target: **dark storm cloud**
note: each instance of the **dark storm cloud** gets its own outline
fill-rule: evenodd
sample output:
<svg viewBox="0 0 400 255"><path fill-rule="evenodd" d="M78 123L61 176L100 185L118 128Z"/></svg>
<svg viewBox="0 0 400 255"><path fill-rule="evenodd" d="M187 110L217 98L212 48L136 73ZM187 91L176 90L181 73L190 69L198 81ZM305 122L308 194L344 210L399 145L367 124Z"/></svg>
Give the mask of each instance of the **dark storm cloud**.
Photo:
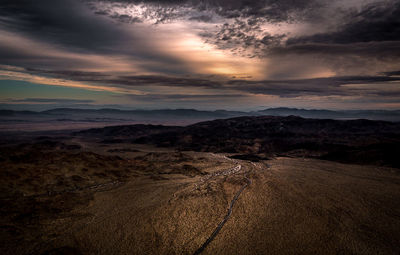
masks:
<svg viewBox="0 0 400 255"><path fill-rule="evenodd" d="M332 1L302 0L201 0L139 1L43 0L39 1L21 0L3 0L0 7L0 64L25 68L21 69L3 69L4 73L23 73L41 77L62 79L66 81L78 81L101 88L117 88L118 93L143 93L143 95L128 95L131 99L142 102L183 100L201 102L232 100L250 95L271 95L289 98L308 96L375 96L385 98L389 101L400 92L395 86L399 84L400 34L400 1L375 2L359 9L342 7L343 14L336 11ZM260 65L242 75L236 56L231 58L232 53L249 58L258 57L243 64L259 59ZM14 103L93 103L74 101L45 101L53 99L27 98ZM139 3L149 7L137 11L126 7L131 3ZM232 77L265 77L258 80L228 80ZM319 77L327 74L341 76L324 78L302 79L297 77ZM172 24L164 30L161 24L174 21L180 24ZM115 8L108 6L101 10L102 2L115 4ZM202 48L201 39L215 46ZM355 71L347 66L353 63L363 72ZM226 74L225 78L206 76L219 73ZM280 25L290 27L287 32L278 30ZM330 64L329 68L319 69L322 62ZM211 57L223 55L217 62ZM216 54L206 55L206 49ZM317 33L306 29L319 29ZM256 70L259 66L266 74ZM181 89L189 94L180 94ZM149 24L149 20L160 25ZM161 93L168 90L168 96ZM348 69L348 73L339 71Z"/></svg>
<svg viewBox="0 0 400 255"><path fill-rule="evenodd" d="M364 6L359 10L334 7L330 7L331 3L324 1L292 0L265 0L255 1L241 0L187 1L132 1L139 3L146 3L164 6L168 10L182 6L190 6L200 11L211 10L221 17L233 19L233 22L219 25L219 31L215 33L205 32L201 34L208 43L212 43L221 49L227 49L239 54L244 54L246 50L250 48L255 56L263 57L276 47L276 51L271 52L286 52L303 54L318 53L333 55L338 54L345 54L360 55L370 57L388 57L391 50L397 56L400 37L400 1L377 1ZM272 35L260 29L260 25L266 22L274 23L279 22L299 22L303 21L324 23L327 18L327 10L336 8L343 15L338 14L335 23L339 24L334 32L318 33L313 35L292 37L284 34L278 35ZM169 15L170 11L165 11L166 21L174 18ZM287 39L286 45L282 45L283 39ZM348 45L352 44L351 48L345 48L344 44ZM157 14L162 15L162 7ZM208 21L210 16L204 16ZM379 46L379 42L386 43ZM121 2L133 2L131 1L117 1ZM361 43L372 43L365 45Z"/></svg>
<svg viewBox="0 0 400 255"><path fill-rule="evenodd" d="M384 72L383 74L389 76L400 76L400 71L392 71L388 72Z"/></svg>
<svg viewBox="0 0 400 255"><path fill-rule="evenodd" d="M220 49L228 50L236 54L248 57L266 57L270 54L283 53L291 53L308 54L319 53L332 55L342 53L355 55L360 54L364 56L378 54L377 57L387 56L387 52L399 48L393 43L387 50L379 45L373 45L370 51L363 49L372 45L354 45L352 50L340 46L344 44L398 41L400 37L400 1L373 2L363 7L359 10L343 6L334 5L335 1L285 0L219 0L211 1L207 0L195 1L188 0L176 1L120 1L108 1L108 2L144 4L156 9L153 13L156 23L160 23L182 18L187 15L189 20L194 20L205 22L216 20L215 17L222 17L231 21L217 24L217 32L211 32L207 30L200 33L206 42L215 45ZM262 25L266 23L274 24L279 22L294 23L305 22L337 27L334 32L323 32L306 36L299 35L294 37L289 34L272 34L262 29ZM196 15L188 14L186 9L180 12L183 7L198 11Z"/></svg>
<svg viewBox="0 0 400 255"><path fill-rule="evenodd" d="M172 86L184 87L188 86L189 87L199 87L216 88L220 87L220 83L216 81L206 80L208 79L188 78L173 77L159 76L150 76L121 76L116 79L107 82L115 82L119 84L126 85L134 86L153 85L169 86L174 87Z"/></svg>
<svg viewBox="0 0 400 255"><path fill-rule="evenodd" d="M144 86L155 86L178 87L193 87L216 88L223 87L221 82L209 79L197 78L175 77L156 75L139 75L133 76L119 75L115 75L96 72L88 72L64 70L45 70L28 68L26 71L33 74L45 75L49 77L78 81L96 82L101 83L106 85L117 86L139 87Z"/></svg>
<svg viewBox="0 0 400 255"><path fill-rule="evenodd" d="M370 4L365 7L359 12L353 12L348 15L348 23L338 28L338 31L327 33L321 33L310 36L289 39L286 44L290 45L304 43L345 44L365 42L396 41L400 40L400 1L394 1L391 3L385 2L381 2Z"/></svg>
<svg viewBox="0 0 400 255"><path fill-rule="evenodd" d="M340 55L350 55L368 58L382 58L397 61L400 55L400 1L378 1L362 6L360 10L342 7L330 7L330 3L323 1L316 2L312 1L233 1L232 5L228 4L218 13L229 13L233 10L238 11L238 17L245 17L249 19L236 19L232 23L221 25L218 33L209 35L207 41L216 45L220 48L231 49L235 51L245 50L251 48L255 56L264 57L279 54L318 54L329 55L335 58L340 58ZM260 29L261 24L268 22L272 23L281 22L300 22L304 21L324 24L328 18L337 26L335 32L324 32L311 35L294 37L289 34L276 34L272 35ZM331 17L324 16L336 9L336 13ZM337 14L342 12L345 14Z"/></svg>
<svg viewBox="0 0 400 255"><path fill-rule="evenodd" d="M294 19L295 13L301 12L303 17L311 17L315 15L314 10L320 6L323 1L303 0L262 0L258 1L236 0L231 1L225 0L219 1L209 1L217 7L217 13L222 16L227 17L259 17L273 22L288 21Z"/></svg>
<svg viewBox="0 0 400 255"><path fill-rule="evenodd" d="M282 97L296 97L306 95L329 96L335 95L342 96L360 96L369 94L387 96L394 96L389 92L385 91L385 85L387 85L391 82L400 81L400 77L380 76L349 76L345 77L335 77L323 78L305 79L283 80L246 81L238 80L234 80L227 82L228 88L245 91L250 93L270 95L276 95ZM371 84L381 84L380 89L372 88L361 88L349 86L347 85L369 85Z"/></svg>
<svg viewBox="0 0 400 255"><path fill-rule="evenodd" d="M279 46L286 35L283 34L279 35L272 35L268 32L264 32L257 23L252 23L251 20L246 22L246 21L235 19L235 21L230 24L226 23L222 25L217 33L207 33L201 34L206 40L206 42L214 44L220 49L228 49L232 52L241 55L245 54L250 48L251 56L264 55L265 50L271 48Z"/></svg>
<svg viewBox="0 0 400 255"><path fill-rule="evenodd" d="M200 15L198 16L193 16L188 19L191 20L192 20L204 22L211 22L213 18L211 17L213 16L207 15Z"/></svg>
<svg viewBox="0 0 400 255"><path fill-rule="evenodd" d="M230 91L238 91L251 94L272 95L283 97L297 97L306 95L323 96L332 96L377 95L385 97L392 97L400 91L387 90L386 86L400 81L400 77L395 76L398 72L389 72L384 75L370 76L350 76L304 79L278 80L259 80L255 81L247 80L222 80L216 81L212 78L173 77L144 75L132 76L123 76L109 75L101 73L72 71L40 71L36 70L35 73L47 74L53 77L78 81L96 82L110 86L126 88L149 87L153 86L176 87L214 89ZM132 95L132 98L141 99L155 99L165 97L171 99L198 99L223 98L224 94L204 95L184 95L180 94L172 95L151 94L147 95ZM238 93L231 95L226 93L226 98L233 97L238 97ZM361 88L353 85L364 85ZM375 84L379 84L378 89Z"/></svg>
<svg viewBox="0 0 400 255"><path fill-rule="evenodd" d="M134 76L130 77L119 77L116 79L106 80L107 83L114 84L118 84L121 86L150 86L154 85L158 86L177 87L189 87L237 91L241 91L246 93L268 95L274 95L282 97L297 97L307 95L326 96L339 95L344 96L367 95L394 96L393 92L385 91L385 86L390 82L400 81L400 77L382 76L359 76L337 77L308 79L286 80L263 80L259 81L239 80L221 81L217 82L212 80L189 78L173 78L158 76ZM379 89L374 88L370 89L368 87L360 89L347 86L357 84L363 85L376 84L381 84ZM201 99L202 95L198 96L188 95L185 99L192 98ZM180 94L176 99L186 97ZM207 95L206 97L210 98L213 96ZM215 95L218 97L223 96ZM227 98L231 96L227 95Z"/></svg>
<svg viewBox="0 0 400 255"><path fill-rule="evenodd" d="M357 12L353 11L348 14L344 24L338 27L335 32L320 33L309 36L302 36L288 39L285 46L276 47L272 54L319 54L328 55L339 58L344 55L350 55L368 58L382 59L397 62L400 56L400 2L397 1L387 2L388 1L369 4Z"/></svg>
<svg viewBox="0 0 400 255"><path fill-rule="evenodd" d="M272 21L286 21L294 18L294 13L301 12L303 17L309 16L310 17L316 15L315 10L321 6L322 6L325 1L303 0L196 0L198 1L190 0L176 0L166 1L144 0L127 0L111 1L113 0L107 2L124 3L151 4L152 5L161 6L167 8L178 8L183 6L195 8L200 11L210 10L215 11L215 13L223 17L229 18L250 17L260 17ZM169 11L164 13L168 15Z"/></svg>
<svg viewBox="0 0 400 255"><path fill-rule="evenodd" d="M184 94L149 94L145 95L127 95L127 97L133 100L138 101L149 101L154 100L159 101L157 100L164 101L192 101L190 102L197 101L199 102L204 101L209 101L231 100L248 97L246 95L240 94L210 94L212 95L206 94L196 94L192 95Z"/></svg>
<svg viewBox="0 0 400 255"><path fill-rule="evenodd" d="M13 99L7 100L7 102L18 103L55 103L72 104L93 103L96 101L92 100L86 100L74 99L54 98L25 98L23 99Z"/></svg>
<svg viewBox="0 0 400 255"><path fill-rule="evenodd" d="M272 52L269 53L272 55L293 54L319 54L328 55L341 58L344 55L352 55L373 58L379 58L392 59L397 62L400 55L400 43L395 41L388 41L386 42L378 42L356 43L349 44L309 43L303 43L287 45L274 48Z"/></svg>
<svg viewBox="0 0 400 255"><path fill-rule="evenodd" d="M70 0L55 1L49 0L34 1L26 0L3 0L0 7L0 29L9 33L27 40L26 44L33 42L43 44L43 48L35 48L35 45L18 47L9 43L0 41L0 52L1 64L6 64L26 67L65 68L69 66L86 68L94 65L92 55L123 58L129 61L135 61L144 69L158 71L162 65L163 71L174 73L187 71L185 64L178 58L163 53L157 49L151 47L140 32L136 33L114 23L110 20L95 14L82 1ZM114 18L132 23L141 23L140 19L115 14ZM61 51L49 56L50 49L45 49L46 46L54 47L53 51ZM63 53L79 54L66 57Z"/></svg>
<svg viewBox="0 0 400 255"><path fill-rule="evenodd" d="M325 6L325 1L303 0L219 0L212 1L208 0L194 1L190 0L182 1L98 1L100 2L123 3L128 4L132 3L146 5L149 10L142 14L144 18L151 18L157 24L186 18L191 21L210 22L216 22L219 30L217 33L210 33L206 30L199 34L204 37L206 42L214 44L221 49L230 49L234 52L240 54L245 54L244 51L251 48L256 55L264 55L261 49L268 49L279 44L285 35L273 35L260 29L260 24L269 23L320 20L322 16L321 8ZM101 13L106 14L111 17L117 17L116 19L123 22L112 10L102 10ZM223 24L218 24L218 20L222 18L234 21ZM88 1L92 3L97 1ZM94 9L97 8L92 4Z"/></svg>
<svg viewBox="0 0 400 255"><path fill-rule="evenodd" d="M128 15L121 15L115 14L111 16L113 18L119 20L119 22L130 23L141 23L143 22L140 18L136 17L132 17ZM98 14L97 12L96 14Z"/></svg>
<svg viewBox="0 0 400 255"><path fill-rule="evenodd" d="M0 22L1 26L9 30L18 32L28 36L49 42L72 46L83 49L96 50L104 49L104 47L111 46L129 38L123 31L109 23L94 18L89 15L89 11L82 7L79 1L69 0L58 1L46 0L37 1L23 0L4 0L1 5L0 14L2 18Z"/></svg>
<svg viewBox="0 0 400 255"><path fill-rule="evenodd" d="M75 70L47 70L31 68L25 68L26 72L33 74L37 74L44 75L55 78L84 81L99 81L107 78L111 76L109 75L104 73L96 72L87 72Z"/></svg>

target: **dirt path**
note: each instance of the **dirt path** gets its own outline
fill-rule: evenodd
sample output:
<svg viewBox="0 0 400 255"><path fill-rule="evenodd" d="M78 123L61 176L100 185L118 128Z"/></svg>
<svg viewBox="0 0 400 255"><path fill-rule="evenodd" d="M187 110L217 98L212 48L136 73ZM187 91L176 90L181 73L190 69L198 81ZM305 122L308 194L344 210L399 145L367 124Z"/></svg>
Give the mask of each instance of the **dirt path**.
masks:
<svg viewBox="0 0 400 255"><path fill-rule="evenodd" d="M229 207L227 213L223 219L218 225L207 240L203 243L201 247L197 249L194 253L194 255L197 255L203 252L206 247L211 243L218 234L222 228L229 219L232 213L233 209L233 207L241 194L246 187L252 183L250 179L247 177L245 177L246 182L235 195L233 199L232 199ZM241 165L236 166L239 170L241 169Z"/></svg>
<svg viewBox="0 0 400 255"><path fill-rule="evenodd" d="M290 158L276 158L267 162L225 161L221 156L221 161L215 161L215 169L206 164L208 175L189 177L181 175L169 175L167 180L154 180L146 175L138 176L115 188L102 192L96 192L89 205L78 208L65 217L46 222L42 225L44 240L24 254L42 254L54 248L71 247L78 249L83 254L125 255L140 254L258 254L289 254L294 252L298 254L399 254L399 222L398 218L400 190L399 188L400 178L397 172L366 166L350 165L312 159Z"/></svg>

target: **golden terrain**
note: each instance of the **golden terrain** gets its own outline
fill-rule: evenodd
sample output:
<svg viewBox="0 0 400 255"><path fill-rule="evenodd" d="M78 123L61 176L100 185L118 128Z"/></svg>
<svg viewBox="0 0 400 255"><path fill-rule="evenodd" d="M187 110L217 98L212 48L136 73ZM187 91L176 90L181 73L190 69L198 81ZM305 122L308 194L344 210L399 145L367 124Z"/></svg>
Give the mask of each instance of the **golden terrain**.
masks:
<svg viewBox="0 0 400 255"><path fill-rule="evenodd" d="M0 184L2 188L1 225L1 254L192 254L204 243L224 217L235 194L246 182L246 176L252 183L245 188L234 205L232 214L217 236L204 250L202 254L400 254L400 177L398 169L370 166L351 165L313 159L280 157L254 162L228 158L226 154L187 151L181 152L141 145L127 144L101 144L76 140L77 148L53 143L48 149L29 145L16 149L2 148L1 154L2 168Z"/></svg>

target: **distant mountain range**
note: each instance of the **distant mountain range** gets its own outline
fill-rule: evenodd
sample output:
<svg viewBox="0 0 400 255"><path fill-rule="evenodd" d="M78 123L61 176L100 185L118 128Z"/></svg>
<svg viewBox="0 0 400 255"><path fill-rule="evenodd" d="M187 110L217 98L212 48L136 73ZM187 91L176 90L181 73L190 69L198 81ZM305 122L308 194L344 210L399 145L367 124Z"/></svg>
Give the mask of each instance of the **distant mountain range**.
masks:
<svg viewBox="0 0 400 255"><path fill-rule="evenodd" d="M282 108L272 108L256 111L230 111L226 110L204 111L192 109L171 109L149 110L127 110L111 109L107 108L103 109L88 109L58 108L39 112L33 111L24 111L0 110L0 119L17 119L20 117L27 118L27 117L52 120L59 120L84 121L107 120L129 121L133 120L138 121L150 121L155 120L159 121L168 120L186 120L189 122L193 121L217 119L246 116L262 116L266 115L271 116L297 116L306 118L329 119L364 119L394 121L400 121L400 110L343 110L339 111L327 110L312 110L280 107Z"/></svg>
<svg viewBox="0 0 400 255"><path fill-rule="evenodd" d="M343 110L339 111L327 110L321 110L317 109L313 110L302 109L292 108L272 108L259 111L257 112L263 115L280 116L291 116L289 115L299 116L305 118L331 119L366 119L377 120L396 121L400 121L400 110Z"/></svg>

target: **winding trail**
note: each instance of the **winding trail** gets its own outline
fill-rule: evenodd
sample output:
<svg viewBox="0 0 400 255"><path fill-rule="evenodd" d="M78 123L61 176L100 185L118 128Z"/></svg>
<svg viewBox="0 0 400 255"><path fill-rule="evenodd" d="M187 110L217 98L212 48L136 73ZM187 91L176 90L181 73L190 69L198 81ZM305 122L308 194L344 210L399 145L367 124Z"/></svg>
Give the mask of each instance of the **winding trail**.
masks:
<svg viewBox="0 0 400 255"><path fill-rule="evenodd" d="M246 187L252 183L250 179L247 177L245 177L246 182L235 195L233 199L232 199L227 213L224 218L218 225L207 240L203 243L201 247L197 249L194 253L194 255L197 255L204 251L204 250L214 239L218 234L230 217L232 213L233 207L240 195Z"/></svg>

